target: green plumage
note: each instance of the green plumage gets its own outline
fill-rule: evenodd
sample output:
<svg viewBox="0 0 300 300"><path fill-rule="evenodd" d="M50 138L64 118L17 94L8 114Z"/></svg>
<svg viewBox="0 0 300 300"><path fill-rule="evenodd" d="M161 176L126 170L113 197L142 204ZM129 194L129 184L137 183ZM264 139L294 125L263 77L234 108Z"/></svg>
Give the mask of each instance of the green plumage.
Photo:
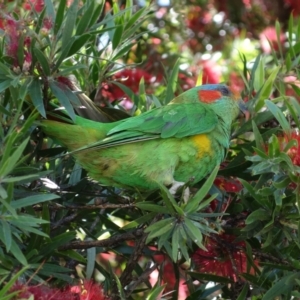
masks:
<svg viewBox="0 0 300 300"><path fill-rule="evenodd" d="M226 150L229 146L230 130L232 122L238 115L240 101L234 97L228 88L222 85L204 85L189 90L177 97L166 106L157 108L135 117L111 123L101 123L85 119L78 116L74 124L68 124L47 120L41 122L42 130L48 135L54 138L71 151L79 164L89 172L89 176L105 185L146 189L157 189L156 181L165 185L170 185L176 182L189 182L194 183L200 180L224 159ZM219 98L213 98L219 94ZM209 95L209 99L204 98Z"/></svg>

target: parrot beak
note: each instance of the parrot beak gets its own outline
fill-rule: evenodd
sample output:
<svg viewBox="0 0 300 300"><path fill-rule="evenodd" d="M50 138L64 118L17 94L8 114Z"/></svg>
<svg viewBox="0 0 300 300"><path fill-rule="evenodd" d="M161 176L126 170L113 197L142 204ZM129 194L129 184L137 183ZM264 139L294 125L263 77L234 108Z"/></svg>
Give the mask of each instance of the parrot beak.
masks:
<svg viewBox="0 0 300 300"><path fill-rule="evenodd" d="M244 116L246 121L248 121L250 118L250 113L246 106L245 102L241 99L240 99L238 103L240 111L242 112Z"/></svg>

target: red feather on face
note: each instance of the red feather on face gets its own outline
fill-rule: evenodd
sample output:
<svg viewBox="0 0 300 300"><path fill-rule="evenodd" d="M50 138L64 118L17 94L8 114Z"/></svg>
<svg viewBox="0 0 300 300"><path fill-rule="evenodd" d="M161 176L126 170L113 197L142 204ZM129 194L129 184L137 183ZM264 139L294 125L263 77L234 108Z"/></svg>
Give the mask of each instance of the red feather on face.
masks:
<svg viewBox="0 0 300 300"><path fill-rule="evenodd" d="M221 97L222 97L222 95L220 91L214 90L199 90L198 93L199 97L201 102L205 103L209 103L213 102Z"/></svg>

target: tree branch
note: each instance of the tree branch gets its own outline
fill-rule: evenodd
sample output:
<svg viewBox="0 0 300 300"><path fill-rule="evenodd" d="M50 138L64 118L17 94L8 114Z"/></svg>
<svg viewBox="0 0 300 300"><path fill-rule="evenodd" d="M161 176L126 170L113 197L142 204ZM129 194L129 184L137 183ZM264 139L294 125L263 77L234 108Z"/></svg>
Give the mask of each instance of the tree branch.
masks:
<svg viewBox="0 0 300 300"><path fill-rule="evenodd" d="M122 242L129 240L135 240L143 235L143 229L136 229L134 231L117 235L116 235L104 240L86 241L80 241L72 242L58 248L59 251L67 250L72 249L87 249L93 247L113 247L117 245Z"/></svg>
<svg viewBox="0 0 300 300"><path fill-rule="evenodd" d="M143 250L145 246L148 233L144 233L144 230L141 237L138 241L137 239L136 245L133 252L130 257L127 264L126 263L126 267L119 278L121 286L124 288L129 285L132 280L133 276L133 272L137 264L139 259L143 254ZM118 287L115 281L112 287L111 299L113 300L117 300L121 298L120 297L118 291ZM162 216L161 214L160 214L155 217L151 223L152 224L156 222L163 217Z"/></svg>

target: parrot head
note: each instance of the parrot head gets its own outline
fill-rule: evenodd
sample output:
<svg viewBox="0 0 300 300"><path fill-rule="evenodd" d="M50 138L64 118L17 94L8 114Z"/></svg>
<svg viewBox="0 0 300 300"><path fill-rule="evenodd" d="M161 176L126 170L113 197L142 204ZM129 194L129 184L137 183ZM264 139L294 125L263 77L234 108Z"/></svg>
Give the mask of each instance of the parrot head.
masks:
<svg viewBox="0 0 300 300"><path fill-rule="evenodd" d="M207 84L198 87L198 100L203 103L211 105L218 115L221 113L222 117L226 114L231 117L232 121L234 119L242 112L246 120L248 120L250 115L245 103L241 98L240 94L232 91L228 86L220 84Z"/></svg>

